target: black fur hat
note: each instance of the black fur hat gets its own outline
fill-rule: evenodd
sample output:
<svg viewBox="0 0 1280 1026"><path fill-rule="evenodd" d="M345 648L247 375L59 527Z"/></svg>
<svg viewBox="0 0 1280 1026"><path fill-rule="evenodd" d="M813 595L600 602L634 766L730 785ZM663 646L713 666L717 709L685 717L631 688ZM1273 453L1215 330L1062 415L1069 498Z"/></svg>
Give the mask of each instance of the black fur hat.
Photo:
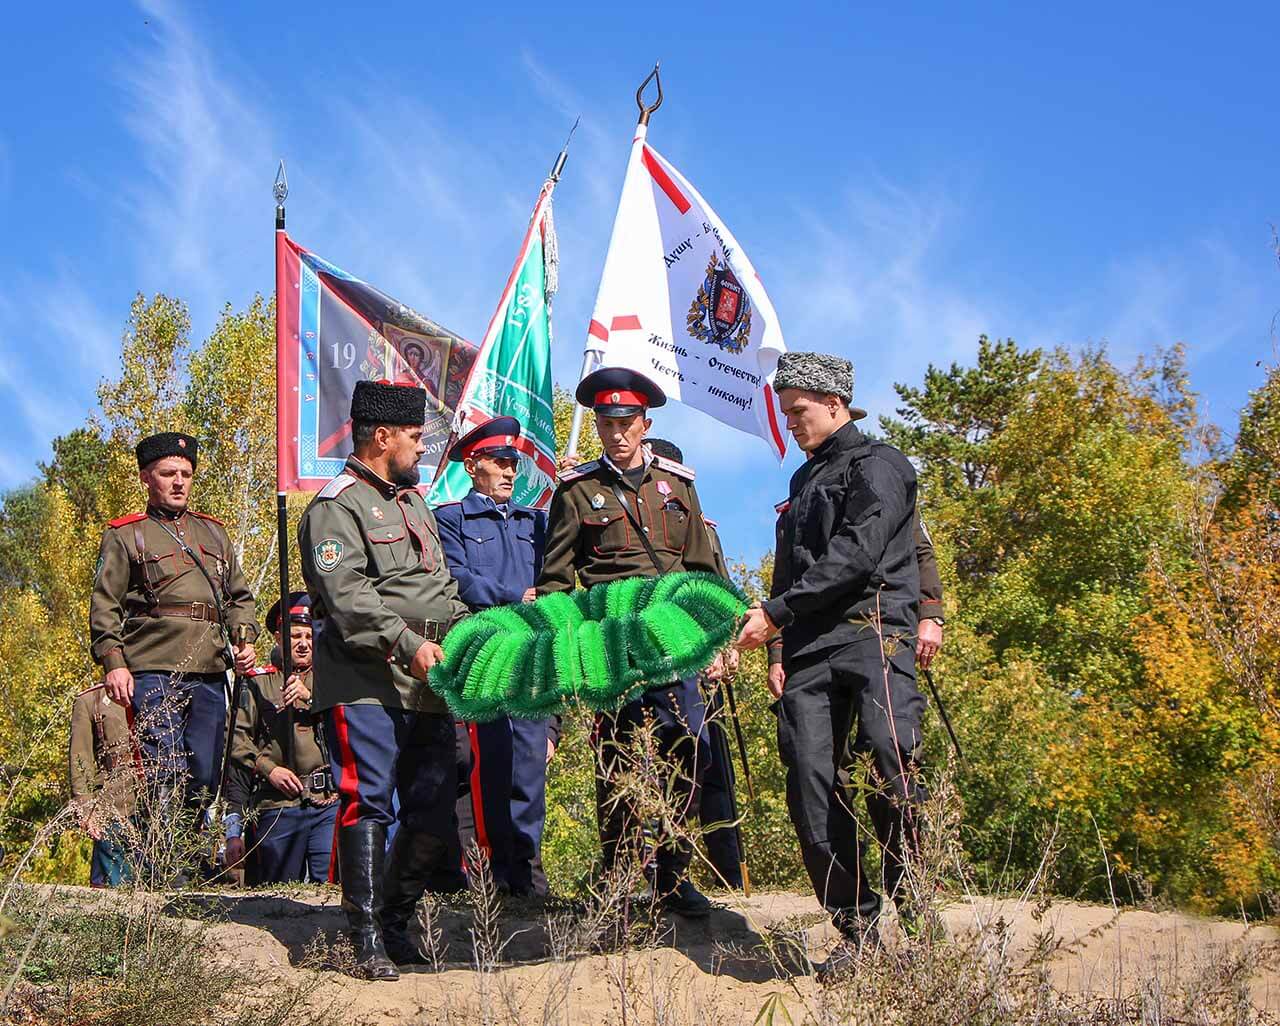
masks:
<svg viewBox="0 0 1280 1026"><path fill-rule="evenodd" d="M385 381L360 380L356 383L353 391L350 411L352 420L395 426L422 426L425 422L427 392L419 387L393 384Z"/></svg>
<svg viewBox="0 0 1280 1026"><path fill-rule="evenodd" d="M179 432L163 432L145 438L136 445L135 452L139 468L143 469L160 459L171 456L180 456L188 459L195 471L197 462L198 440L193 437Z"/></svg>

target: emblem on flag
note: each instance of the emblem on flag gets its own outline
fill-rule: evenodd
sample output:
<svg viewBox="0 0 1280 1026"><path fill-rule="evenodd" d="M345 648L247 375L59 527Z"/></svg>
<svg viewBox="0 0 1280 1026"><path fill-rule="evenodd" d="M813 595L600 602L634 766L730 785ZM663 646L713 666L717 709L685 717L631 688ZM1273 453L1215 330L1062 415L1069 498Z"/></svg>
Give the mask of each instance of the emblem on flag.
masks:
<svg viewBox="0 0 1280 1026"><path fill-rule="evenodd" d="M752 311L749 297L726 262L713 252L708 263L706 274L690 308L687 319L687 328L691 337L704 342L713 343L732 353L741 353L750 342Z"/></svg>
<svg viewBox="0 0 1280 1026"><path fill-rule="evenodd" d="M315 546L314 551L317 567L324 572L330 572L336 568L341 561L344 549L342 542L335 539L326 539Z"/></svg>

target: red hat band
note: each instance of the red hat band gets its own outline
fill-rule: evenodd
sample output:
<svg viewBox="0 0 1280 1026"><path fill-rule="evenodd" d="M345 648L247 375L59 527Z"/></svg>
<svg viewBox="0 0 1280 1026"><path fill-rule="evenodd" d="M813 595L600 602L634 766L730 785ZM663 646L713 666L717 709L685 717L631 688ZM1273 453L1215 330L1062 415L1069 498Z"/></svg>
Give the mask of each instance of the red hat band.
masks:
<svg viewBox="0 0 1280 1026"><path fill-rule="evenodd" d="M593 406L610 406L627 405L648 408L648 398L645 394L636 391L615 389L598 392L595 396Z"/></svg>
<svg viewBox="0 0 1280 1026"><path fill-rule="evenodd" d="M492 436L481 439L463 448L462 453L464 458L470 457L486 450L504 448L516 448L516 437L512 435Z"/></svg>

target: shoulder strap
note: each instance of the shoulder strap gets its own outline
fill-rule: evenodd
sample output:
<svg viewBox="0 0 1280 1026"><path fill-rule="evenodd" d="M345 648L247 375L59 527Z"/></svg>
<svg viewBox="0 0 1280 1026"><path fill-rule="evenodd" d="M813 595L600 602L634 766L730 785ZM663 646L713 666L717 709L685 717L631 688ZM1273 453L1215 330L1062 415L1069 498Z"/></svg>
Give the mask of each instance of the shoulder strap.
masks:
<svg viewBox="0 0 1280 1026"><path fill-rule="evenodd" d="M635 528L640 539L655 568L660 576L667 572L663 567L659 557L637 516L628 503L618 483L610 480L610 487L615 497L621 505L628 519Z"/></svg>
<svg viewBox="0 0 1280 1026"><path fill-rule="evenodd" d="M145 517L143 521L137 521L133 523L133 530L135 545L137 552L144 596L149 607L154 607L158 601L155 591L155 587L150 577L150 568L146 559L146 549L144 531Z"/></svg>

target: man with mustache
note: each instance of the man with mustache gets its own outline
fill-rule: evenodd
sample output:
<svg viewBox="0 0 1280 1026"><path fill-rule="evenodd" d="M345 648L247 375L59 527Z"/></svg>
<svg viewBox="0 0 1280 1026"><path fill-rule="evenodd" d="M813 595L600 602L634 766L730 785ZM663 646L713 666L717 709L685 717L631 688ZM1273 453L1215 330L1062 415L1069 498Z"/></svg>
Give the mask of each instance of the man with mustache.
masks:
<svg viewBox="0 0 1280 1026"><path fill-rule="evenodd" d="M474 611L510 603L531 602L535 597L534 583L541 569L547 529L547 513L511 502L521 454L516 446L522 427L514 417L498 417L478 426L459 439L449 452L450 460L461 461L474 486L462 500L435 509L445 555L459 587L460 598ZM488 857L497 887L518 896L545 895L547 887L540 856L545 813L546 768L559 735L557 718L525 719L505 715L488 723L467 724L473 758L470 793L476 842Z"/></svg>
<svg viewBox="0 0 1280 1026"><path fill-rule="evenodd" d="M418 491L427 393L421 388L363 380L355 385L351 406L353 451L342 472L321 490L303 515L298 532L304 576L312 599L314 638L312 711L324 717L325 734L339 796L338 860L343 898L359 975L378 980L398 979L397 964L425 964L425 959L407 937L408 924L432 874L449 858L457 775L453 718L426 682L430 668L443 657L439 644L450 626L467 613L441 550L435 518ZM398 827L389 852L385 852L387 829L397 818L392 805L393 792L399 796Z"/></svg>
<svg viewBox="0 0 1280 1026"><path fill-rule="evenodd" d="M93 657L105 670L105 690L112 700L135 713L152 814L185 804L197 817L217 787L225 734L228 637L233 641L234 669L243 673L254 666L255 604L229 536L219 520L188 508L197 463L198 439L175 431L145 437L135 449L141 483L148 493L146 511L112 520L102 538L90 606L90 633Z"/></svg>

